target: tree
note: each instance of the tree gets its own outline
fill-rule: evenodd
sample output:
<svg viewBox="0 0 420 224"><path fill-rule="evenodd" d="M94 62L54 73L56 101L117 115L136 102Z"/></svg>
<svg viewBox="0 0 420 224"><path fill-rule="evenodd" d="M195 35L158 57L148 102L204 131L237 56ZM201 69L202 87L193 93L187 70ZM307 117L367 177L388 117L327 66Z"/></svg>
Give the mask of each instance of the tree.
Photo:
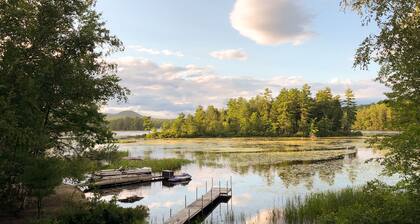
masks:
<svg viewBox="0 0 420 224"><path fill-rule="evenodd" d="M153 128L153 126L152 121L150 116L147 116L143 118L143 126L144 130L149 131Z"/></svg>
<svg viewBox="0 0 420 224"><path fill-rule="evenodd" d="M277 97L273 107L277 110L277 120L280 131L282 135L289 136L295 134L298 130L298 125L300 117L300 113L299 102L300 94L298 89L293 88L289 90L285 89L281 89L279 96Z"/></svg>
<svg viewBox="0 0 420 224"><path fill-rule="evenodd" d="M196 124L197 130L197 134L201 136L202 135L204 135L206 126L205 121L205 116L206 118L205 112L202 106L198 106L195 112L194 121Z"/></svg>
<svg viewBox="0 0 420 224"><path fill-rule="evenodd" d="M63 178L62 164L59 159L45 158L36 158L36 159L29 161L25 164L24 169L28 172L24 172L22 176L21 182L30 189L29 194L37 198L37 215L39 219L41 215L42 201L44 197L54 192L54 188L61 183Z"/></svg>
<svg viewBox="0 0 420 224"><path fill-rule="evenodd" d="M210 105L205 111L202 106L198 106L194 114L188 115L185 119L185 115L180 115L176 121L171 124L164 125L161 132L157 133L153 133L148 137L184 137L227 136L308 136L316 134L320 136L329 136L340 135L344 133L342 125L343 113L344 108L341 104L338 96L333 96L331 89L326 88L317 92L315 100L311 97L310 86L306 84L301 90L296 88L288 89L285 88L280 91L277 97L273 100L270 89L265 89L264 93L251 98L250 100L241 97L228 100L227 109L219 109ZM348 91L347 106L349 114L354 115L354 96ZM353 122L351 115L349 122Z"/></svg>
<svg viewBox="0 0 420 224"><path fill-rule="evenodd" d="M316 123L315 120L311 120L310 124L309 133L311 138L315 138L318 134L319 131L317 125L316 127Z"/></svg>
<svg viewBox="0 0 420 224"><path fill-rule="evenodd" d="M419 49L420 41L419 37L420 15L420 4L418 0L391 0L387 1L373 0L343 0L342 3L344 7L350 8L358 13L363 18L363 25L369 25L373 20L380 31L376 34L372 34L365 38L356 52L354 65L366 70L371 62L375 62L380 65L380 69L377 80L391 88L393 91L387 94L390 104L394 104L393 109L397 111L396 116L399 116L399 122L402 126L415 122L420 122L420 113L415 113L420 111L420 81L419 77L420 65L420 54Z"/></svg>
<svg viewBox="0 0 420 224"><path fill-rule="evenodd" d="M393 122L393 113L391 108L384 103L378 103L380 104L375 104L364 107L357 110L355 124L354 122L353 128L359 130L397 130L392 126Z"/></svg>
<svg viewBox="0 0 420 224"><path fill-rule="evenodd" d="M313 104L310 90L310 86L308 84L304 84L301 91L300 96L300 113L299 130L304 136L308 136L310 132L309 124L310 120L310 112Z"/></svg>
<svg viewBox="0 0 420 224"><path fill-rule="evenodd" d="M350 132L352 126L355 121L356 117L356 107L355 98L352 90L348 88L345 92L345 99L343 103L344 104L343 111L343 117L342 121L343 131L348 132Z"/></svg>
<svg viewBox="0 0 420 224"><path fill-rule="evenodd" d="M363 69L367 69L371 62L375 62L380 65L380 69L377 80L391 88L391 92L387 93L388 99L388 103L391 107L394 113L395 123L402 131L400 135L384 138L380 143L381 147L388 148L390 151L383 161L387 171L391 174L397 173L402 175L403 183L410 183L406 188L418 195L420 191L420 180L418 177L418 172L420 161L418 154L419 146L419 138L413 137L418 135L420 127L420 80L419 76L420 72L420 34L419 30L420 24L420 2L417 0L390 0L386 1L376 0L343 0L342 3L345 8L350 8L358 13L363 19L363 25L368 25L371 21L375 22L379 32L368 36L362 43L356 52L354 65L359 66Z"/></svg>
<svg viewBox="0 0 420 224"><path fill-rule="evenodd" d="M105 57L113 52L122 50L122 43L106 29L98 14L94 9L95 1L75 0L36 0L32 1L17 0L13 1L0 1L0 149L0 208L9 210L17 208L24 200L32 185L21 182L22 176L27 174L24 168L30 157L49 164L48 156L58 158L83 156L84 152L94 150L99 143L104 147L113 147L107 143L113 142L112 134L105 123L105 116L98 111L109 99L125 100L128 90L119 85L119 79L116 74L116 65L107 62Z"/></svg>
<svg viewBox="0 0 420 224"><path fill-rule="evenodd" d="M319 136L327 136L333 133L340 131L342 126L341 123L343 114L340 101L339 96L333 96L331 89L327 87L327 88L319 90L316 94L315 101L312 111L313 117L318 121L317 126L319 130Z"/></svg>

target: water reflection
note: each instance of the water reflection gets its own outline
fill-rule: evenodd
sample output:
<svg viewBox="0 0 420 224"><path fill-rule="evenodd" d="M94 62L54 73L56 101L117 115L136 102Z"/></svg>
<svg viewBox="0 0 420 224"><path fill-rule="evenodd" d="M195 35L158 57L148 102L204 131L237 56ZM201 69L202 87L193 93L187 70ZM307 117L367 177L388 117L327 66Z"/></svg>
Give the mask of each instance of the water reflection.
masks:
<svg viewBox="0 0 420 224"><path fill-rule="evenodd" d="M350 186L358 186L379 176L382 167L377 163L364 163L368 159L381 155L367 148L362 139L335 138L312 140L296 138L247 138L245 139L194 139L172 140L146 140L135 143L121 145L121 150L128 150L131 155L152 158L186 158L194 161L194 163L183 166L181 171L190 173L193 178L190 182L176 185L171 185L161 182L156 182L145 185L134 185L103 191L104 198L109 198L115 195L120 198L135 195L145 198L132 204L121 203L121 206L128 207L136 206L141 204L149 207L151 216L150 221L161 223L169 218L170 214L174 214L196 199L210 189L211 185L225 187L227 181L233 177L233 196L229 204L220 204L203 222L208 223L262 223L268 219L273 207L283 208L287 198L291 198L297 195L303 196L309 193L328 190L335 190ZM343 159L327 161L321 160L327 158L334 158L341 155L345 155ZM395 182L396 178L384 177L378 178L388 182ZM357 149L350 149L353 145Z"/></svg>

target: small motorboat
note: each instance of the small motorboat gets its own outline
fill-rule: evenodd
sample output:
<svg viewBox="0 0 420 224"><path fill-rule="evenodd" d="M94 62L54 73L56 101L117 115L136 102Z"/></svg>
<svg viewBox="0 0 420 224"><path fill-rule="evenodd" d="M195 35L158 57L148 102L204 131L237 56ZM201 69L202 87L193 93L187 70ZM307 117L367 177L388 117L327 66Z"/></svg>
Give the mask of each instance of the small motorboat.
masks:
<svg viewBox="0 0 420 224"><path fill-rule="evenodd" d="M141 196L133 195L135 196L125 197L127 198L118 199L119 202L128 203L132 203L140 200L144 198L145 197L139 197Z"/></svg>
<svg viewBox="0 0 420 224"><path fill-rule="evenodd" d="M162 181L163 186L171 188L172 187L177 186L179 185L184 186L188 185L191 180L188 180L176 182L170 182L163 180L165 181Z"/></svg>
<svg viewBox="0 0 420 224"><path fill-rule="evenodd" d="M181 182L191 180L192 176L186 173L183 173L179 175L175 175L172 177L167 179L166 181L171 182Z"/></svg>

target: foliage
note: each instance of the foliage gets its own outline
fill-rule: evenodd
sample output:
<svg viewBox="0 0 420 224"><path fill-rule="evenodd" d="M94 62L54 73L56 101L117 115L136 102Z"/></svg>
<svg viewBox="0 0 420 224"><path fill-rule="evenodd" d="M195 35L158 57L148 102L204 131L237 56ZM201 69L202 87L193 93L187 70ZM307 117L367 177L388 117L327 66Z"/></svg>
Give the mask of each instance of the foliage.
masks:
<svg viewBox="0 0 420 224"><path fill-rule="evenodd" d="M379 33L368 36L362 43L356 53L355 65L366 69L372 61L377 63L381 66L377 79L392 89L388 94L388 104L393 112L394 126L403 132L399 135L384 137L377 145L381 148L386 148L390 151L384 161L387 173L402 173L403 179L399 186L416 194L420 193L419 184L419 170L420 158L419 154L420 146L419 130L420 124L420 30L420 2L416 0L390 0L386 1L376 0L342 0L344 7L350 7L362 16L365 25L369 24L373 19L379 29Z"/></svg>
<svg viewBox="0 0 420 224"><path fill-rule="evenodd" d="M148 131L152 130L153 126L152 122L151 117L144 117L143 124L144 130Z"/></svg>
<svg viewBox="0 0 420 224"><path fill-rule="evenodd" d="M350 89L346 89L345 93L345 97L343 111L342 126L344 131L350 131L352 126L354 123L356 119L356 107L355 98L352 90Z"/></svg>
<svg viewBox="0 0 420 224"><path fill-rule="evenodd" d="M379 183L374 182L367 185L361 188L349 188L334 192L315 193L308 196L304 199L296 198L288 201L284 212L286 223L361 223L416 223L420 218L420 209L417 201L408 194L400 191L395 191L391 188Z"/></svg>
<svg viewBox="0 0 420 224"><path fill-rule="evenodd" d="M356 108L351 90L346 90L347 97L342 106L339 96L333 96L330 88L319 90L314 98L311 95L310 86L306 84L300 90L295 88L289 89L282 89L277 97L273 98L269 89L266 89L264 93L256 96L248 100L244 98L229 99L226 109L218 109L213 106L209 106L205 109L199 106L193 115L180 114L173 122L164 124L161 131L150 134L149 137L207 137L230 136L306 136L313 135L322 136L345 135L351 134L350 128L354 121L354 116Z"/></svg>
<svg viewBox="0 0 420 224"><path fill-rule="evenodd" d="M378 146L383 149L388 149L388 153L382 162L386 169L386 173L391 175L394 174L398 174L402 179L399 183L399 187L408 191L415 194L420 195L420 162L419 164L420 156L420 125L413 125L408 128L401 134L384 138Z"/></svg>
<svg viewBox="0 0 420 224"><path fill-rule="evenodd" d="M99 107L111 99L124 100L129 91L118 84L119 79L116 75L116 66L107 62L105 57L114 52L122 49L121 42L107 30L99 15L94 9L95 1L73 0L36 0L32 1L16 0L12 1L0 1L0 149L0 211L15 210L23 206L26 196L37 188L30 176L36 170L35 178L41 178L47 188L45 192L37 192L44 196L60 175L61 169L52 169L55 165L53 158L65 160L82 157L85 151L109 147L108 143L113 141L112 134L105 123L105 116L99 112ZM27 168L33 160L35 170ZM42 166L47 170L49 175L42 174Z"/></svg>
<svg viewBox="0 0 420 224"><path fill-rule="evenodd" d="M120 131L125 130L144 130L144 119L141 117L132 117L134 118L129 117L125 117L125 118L114 119L107 121L109 122L109 126L111 130L116 130Z"/></svg>
<svg viewBox="0 0 420 224"><path fill-rule="evenodd" d="M360 130L395 130L392 125L393 121L393 113L391 108L384 103L376 104L357 109L356 120L353 126L353 129Z"/></svg>
<svg viewBox="0 0 420 224"><path fill-rule="evenodd" d="M132 160L118 160L113 162L106 167L107 168L112 169L116 169L121 167L126 168L136 168L149 167L155 172L159 172L163 170L179 170L182 166L191 162L190 160L174 158L166 158L164 159L154 159Z"/></svg>
<svg viewBox="0 0 420 224"><path fill-rule="evenodd" d="M377 80L391 88L392 92L387 94L391 105L395 111L399 121L399 125L403 126L407 124L420 122L420 88L420 80L419 76L420 68L420 34L419 30L420 24L420 2L417 0L390 0L386 1L378 0L342 0L344 7L350 8L363 17L363 25L367 25L373 21L379 29L379 33L369 35L361 44L356 53L355 60L355 66L359 66L366 70L371 62L376 62L381 66Z"/></svg>
<svg viewBox="0 0 420 224"><path fill-rule="evenodd" d="M45 197L53 193L55 187L59 185L62 181L63 177L63 173L61 160L50 158L36 158L25 164L24 169L23 175L19 181L28 188L29 196L37 197L37 208L38 212L37 214L39 219L41 214L42 200Z"/></svg>
<svg viewBox="0 0 420 224"><path fill-rule="evenodd" d="M337 192L332 192L312 194L303 201L300 200L289 202L285 211L287 223L416 223L420 218L420 209L418 205L420 188L419 168L420 160L420 81L419 77L420 67L420 2L416 0L406 0L402 1L392 0L387 1L377 0L343 0L342 4L359 13L363 18L364 26L374 20L379 29L379 33L371 35L364 40L356 53L355 65L366 69L373 60L381 66L378 80L391 88L392 92L388 93L388 104L392 110L393 127L402 130L401 134L385 137L381 139L377 138L371 140L377 147L389 150L382 162L385 166L385 172L389 174L398 174L403 178L394 189L374 182L360 189L347 189ZM368 128L374 124L365 125L366 120L373 120L371 113L381 113L385 112L387 119L375 118L375 125L380 128L387 127L389 109L380 104L362 110L355 125L357 127Z"/></svg>
<svg viewBox="0 0 420 224"><path fill-rule="evenodd" d="M125 118L120 118L112 119L108 121L110 129L113 130L123 131L124 130L151 130L154 128L158 129L162 127L163 122L168 121L167 119L159 119L148 117L123 117Z"/></svg>
<svg viewBox="0 0 420 224"><path fill-rule="evenodd" d="M65 209L55 218L40 220L32 223L37 224L77 224L82 223L97 224L101 224L105 223L110 224L139 224L146 223L146 218L148 215L148 211L147 207L141 205L133 208L124 208L120 207L116 204L116 200L112 200L111 202L106 202L97 200L93 200L95 201L84 203L71 203L67 205Z"/></svg>

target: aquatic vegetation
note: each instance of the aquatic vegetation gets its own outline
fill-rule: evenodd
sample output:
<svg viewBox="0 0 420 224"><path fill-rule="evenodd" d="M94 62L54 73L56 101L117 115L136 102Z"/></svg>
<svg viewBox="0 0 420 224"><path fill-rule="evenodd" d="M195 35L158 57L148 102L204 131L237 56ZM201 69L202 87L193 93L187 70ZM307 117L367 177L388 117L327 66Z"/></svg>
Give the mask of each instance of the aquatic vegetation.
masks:
<svg viewBox="0 0 420 224"><path fill-rule="evenodd" d="M126 168L135 168L148 167L152 168L153 172L159 172L163 170L169 169L170 170L179 170L182 166L191 162L190 160L175 158L167 158L163 159L155 159L133 160L118 160L113 162L106 167L106 168L111 169L116 169L121 167Z"/></svg>
<svg viewBox="0 0 420 224"><path fill-rule="evenodd" d="M356 154L358 152L355 150L335 150L333 151L326 150L322 151L309 151L287 152L276 152L254 153L228 153L214 154L214 156L210 156L214 153L202 154L197 154L196 157L199 160L212 160L227 161L231 167L249 166L260 165L281 165L304 164L308 164L317 163L335 160L343 159L347 156L351 156ZM224 158L221 160L217 157Z"/></svg>
<svg viewBox="0 0 420 224"><path fill-rule="evenodd" d="M117 143L123 144L130 143L134 143L138 141L140 139L136 138L133 138L129 137L131 138L117 139Z"/></svg>

